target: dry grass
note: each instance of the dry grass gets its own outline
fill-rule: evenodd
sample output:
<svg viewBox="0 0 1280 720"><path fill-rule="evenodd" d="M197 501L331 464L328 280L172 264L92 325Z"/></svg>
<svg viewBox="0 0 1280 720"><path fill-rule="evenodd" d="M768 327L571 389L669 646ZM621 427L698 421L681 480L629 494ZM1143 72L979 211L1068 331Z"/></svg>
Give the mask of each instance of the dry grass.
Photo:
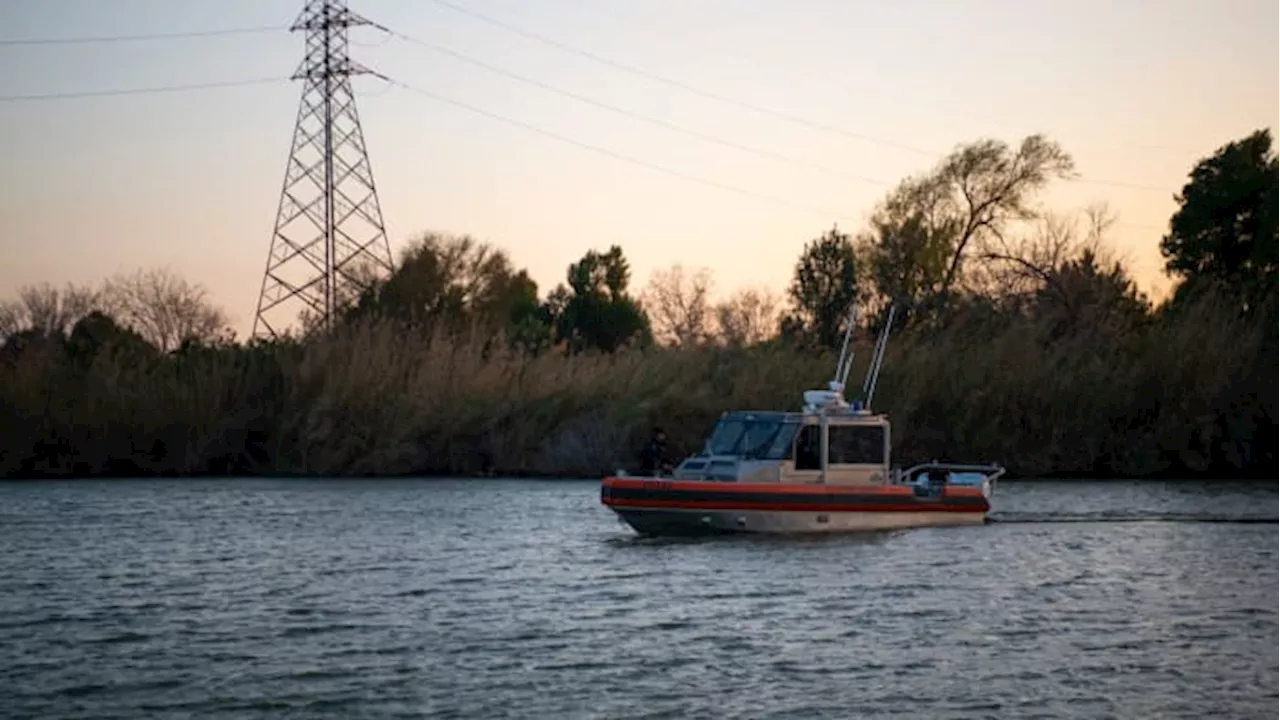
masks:
<svg viewBox="0 0 1280 720"><path fill-rule="evenodd" d="M653 423L665 426L677 452L695 450L719 413L732 408L796 408L803 389L824 387L835 359L776 348L629 351L610 356L486 354L482 342L436 343L386 324L355 327L302 347L207 350L144 364L105 353L78 367L52 349L33 349L0 366L0 475L273 474L597 475L634 462L634 455ZM1121 475L1275 469L1276 378L1274 341L1258 323L1240 323L1211 303L1139 333L1053 338L1033 320L1007 320L892 340L874 404L894 418L894 450L899 463L931 458L1002 461L1015 475ZM871 349L863 345L849 384L859 386Z"/></svg>

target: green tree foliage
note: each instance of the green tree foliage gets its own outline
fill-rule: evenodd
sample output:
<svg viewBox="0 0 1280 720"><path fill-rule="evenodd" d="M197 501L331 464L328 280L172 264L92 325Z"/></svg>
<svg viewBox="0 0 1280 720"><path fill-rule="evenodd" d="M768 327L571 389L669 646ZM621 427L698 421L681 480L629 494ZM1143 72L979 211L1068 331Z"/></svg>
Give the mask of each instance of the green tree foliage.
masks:
<svg viewBox="0 0 1280 720"><path fill-rule="evenodd" d="M630 267L620 247L612 246L604 254L591 249L580 260L569 267L567 273L568 288L561 286L549 297L547 314L554 318L556 339L566 344L568 352L577 353L592 349L610 353L630 344L648 344L652 340L649 321L639 302L628 294Z"/></svg>
<svg viewBox="0 0 1280 720"><path fill-rule="evenodd" d="M858 243L863 253L872 290L881 304L897 302L907 314L926 307L936 298L942 287L964 227L963 219L952 204L951 187L939 174L906 180L890 193L871 215L869 230L861 234Z"/></svg>
<svg viewBox="0 0 1280 720"><path fill-rule="evenodd" d="M69 359L87 364L103 353L119 353L131 360L139 362L157 357L157 348L145 340L142 335L118 324L114 319L98 311L93 311L76 322L66 340L66 349Z"/></svg>
<svg viewBox="0 0 1280 720"><path fill-rule="evenodd" d="M957 280L965 253L970 244L998 240L1009 222L1032 219L1037 215L1032 203L1035 192L1043 188L1054 178L1070 177L1074 170L1074 161L1059 145L1039 135L1025 137L1016 150L997 140L984 140L961 147L944 160L936 174L951 188L952 200L962 224L941 289L944 298Z"/></svg>
<svg viewBox="0 0 1280 720"><path fill-rule="evenodd" d="M1170 232L1161 240L1160 249L1166 260L1166 270L1182 278L1184 294L1208 282L1238 293L1245 310L1250 311L1267 302L1275 303L1278 244L1277 213L1278 191L1277 157L1273 149L1270 130L1262 129L1220 148L1212 155L1200 161L1190 173L1190 179L1176 198L1180 206L1170 221Z"/></svg>
<svg viewBox="0 0 1280 720"><path fill-rule="evenodd" d="M536 284L524 270L516 271L506 253L468 236L455 237L427 234L418 239L403 252L401 261L391 276L384 281L376 282L364 293L348 315L349 320L374 317L390 319L430 334L439 332L449 335L475 331L486 337L509 331L526 342L537 344L546 327L538 300Z"/></svg>
<svg viewBox="0 0 1280 720"><path fill-rule="evenodd" d="M986 139L958 147L927 174L905 180L886 197L872 215L870 229L859 238L867 257L868 273L880 302L895 301L919 315L946 304L956 286L963 281L967 258L985 254L1004 243L1011 224L1036 218L1035 194L1055 178L1071 176L1075 161L1058 145L1039 135L1030 135L1014 148L999 140Z"/></svg>
<svg viewBox="0 0 1280 720"><path fill-rule="evenodd" d="M791 309L781 322L781 333L790 340L821 348L836 348L841 343L849 318L850 311L859 299L858 270L854 247L849 235L834 228L807 243L796 265L792 282L788 289Z"/></svg>
<svg viewBox="0 0 1280 720"><path fill-rule="evenodd" d="M1146 323L1151 309L1149 302L1119 262L1104 264L1092 248L1084 248L1078 255L1050 269L1046 274L1044 283L1035 291L1032 314L1047 322L1051 336L1058 337L1080 333L1104 333L1115 336L1131 334Z"/></svg>

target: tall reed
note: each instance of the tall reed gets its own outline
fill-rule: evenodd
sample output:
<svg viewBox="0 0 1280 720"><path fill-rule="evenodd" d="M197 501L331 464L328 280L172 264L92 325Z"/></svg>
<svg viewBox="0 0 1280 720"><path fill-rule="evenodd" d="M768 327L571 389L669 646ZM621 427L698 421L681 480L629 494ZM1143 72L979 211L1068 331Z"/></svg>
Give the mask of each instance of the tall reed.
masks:
<svg viewBox="0 0 1280 720"><path fill-rule="evenodd" d="M780 346L630 350L611 355L567 356L557 350L530 357L489 338L429 338L392 323L367 323L303 345L193 349L150 361L107 349L90 358L72 358L51 343L0 360L0 474L17 476L110 474L505 475L596 476L630 464L652 425L663 425L677 454L696 450L718 415L727 409L796 409L803 390L823 387L836 367L833 353L809 353ZM1064 334L1044 320L1009 317L891 338L874 405L892 416L895 458L903 464L931 458L1001 462L1015 475L1137 476L1155 474L1275 472L1277 390L1274 322L1240 320L1222 303L1207 301L1134 331ZM871 347L863 339L849 386L860 387Z"/></svg>

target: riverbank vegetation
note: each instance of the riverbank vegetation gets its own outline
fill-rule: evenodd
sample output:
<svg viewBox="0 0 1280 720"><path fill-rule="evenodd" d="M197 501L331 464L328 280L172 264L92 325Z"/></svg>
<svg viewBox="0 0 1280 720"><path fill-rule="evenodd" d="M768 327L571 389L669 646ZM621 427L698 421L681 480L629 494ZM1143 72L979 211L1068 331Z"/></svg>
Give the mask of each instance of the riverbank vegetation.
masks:
<svg viewBox="0 0 1280 720"><path fill-rule="evenodd" d="M795 408L804 389L823 387L830 378L851 305L858 306L856 387L890 302L899 308L874 404L894 419L894 454L903 464L930 458L1002 462L1017 476L1276 475L1277 426L1277 168L1270 133L1261 131L1218 149L1192 168L1160 248L1178 285L1168 300L1153 306L1110 251L1105 207L1059 216L1040 209L1036 197L1052 183L1070 180L1075 167L1066 150L1038 135L1011 146L988 139L961 146L935 167L893 189L854 235L833 228L806 243L785 296L750 288L713 303L711 271L671 267L636 290L622 248L591 249L546 296L501 250L469 238L425 235L404 252L394 273L343 293L349 301L333 328L309 323L295 337L244 343L230 337L224 316L198 288L165 272L136 273L93 288L30 286L0 307L0 476L527 474L593 476L630 464L653 424L665 427L675 454L695 450L719 413L730 408Z"/></svg>

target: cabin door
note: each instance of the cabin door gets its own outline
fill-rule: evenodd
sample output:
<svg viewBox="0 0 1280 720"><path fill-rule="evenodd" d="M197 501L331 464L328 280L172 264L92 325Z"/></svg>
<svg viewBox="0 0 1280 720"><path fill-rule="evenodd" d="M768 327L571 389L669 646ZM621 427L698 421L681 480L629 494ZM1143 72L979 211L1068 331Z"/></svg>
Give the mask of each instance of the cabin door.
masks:
<svg viewBox="0 0 1280 720"><path fill-rule="evenodd" d="M816 425L803 425L796 434L789 462L784 463L788 476L781 479L785 482L816 483L822 482L823 464L821 434L821 426Z"/></svg>

